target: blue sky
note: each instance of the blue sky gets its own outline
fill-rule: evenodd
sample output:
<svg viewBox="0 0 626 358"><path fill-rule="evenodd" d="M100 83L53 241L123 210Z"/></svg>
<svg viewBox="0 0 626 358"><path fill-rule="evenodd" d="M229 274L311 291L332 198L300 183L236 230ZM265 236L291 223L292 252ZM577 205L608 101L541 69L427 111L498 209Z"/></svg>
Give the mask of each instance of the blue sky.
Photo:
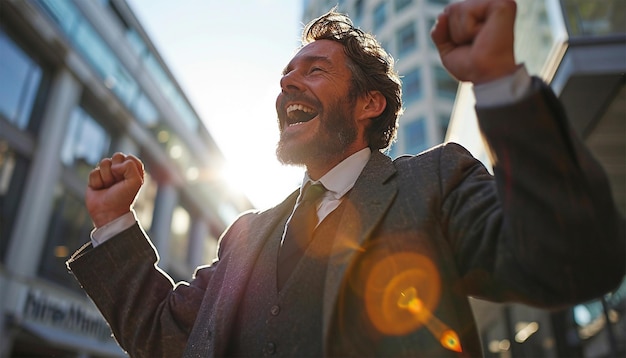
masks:
<svg viewBox="0 0 626 358"><path fill-rule="evenodd" d="M181 85L192 104L211 132L227 158L229 165L225 172L234 189L243 191L258 208L273 206L299 185L303 172L301 168L285 167L276 162L274 151L278 135L274 105L279 89L280 74L298 46L301 29L301 0L247 0L235 1L213 0L127 0L162 56Z"/></svg>

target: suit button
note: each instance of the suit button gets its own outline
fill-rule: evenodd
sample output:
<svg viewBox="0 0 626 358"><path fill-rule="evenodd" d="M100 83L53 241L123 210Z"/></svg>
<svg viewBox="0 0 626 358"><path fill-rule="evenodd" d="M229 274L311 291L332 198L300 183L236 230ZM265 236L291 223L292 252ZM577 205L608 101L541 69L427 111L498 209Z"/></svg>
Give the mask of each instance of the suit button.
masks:
<svg viewBox="0 0 626 358"><path fill-rule="evenodd" d="M271 355L275 354L276 352L276 344L272 342L268 342L266 345L266 352Z"/></svg>
<svg viewBox="0 0 626 358"><path fill-rule="evenodd" d="M280 307L277 305L273 305L270 310L270 312L272 316L276 316L278 315L280 311Z"/></svg>

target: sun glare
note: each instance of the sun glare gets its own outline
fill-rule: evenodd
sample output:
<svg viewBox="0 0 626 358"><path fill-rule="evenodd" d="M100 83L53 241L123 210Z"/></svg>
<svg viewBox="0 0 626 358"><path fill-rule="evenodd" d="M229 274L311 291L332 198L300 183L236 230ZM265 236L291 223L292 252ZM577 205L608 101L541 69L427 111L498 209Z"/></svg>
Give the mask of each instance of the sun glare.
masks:
<svg viewBox="0 0 626 358"><path fill-rule="evenodd" d="M254 94L245 100L245 105L241 104L241 99L237 97L219 98L220 105L215 106L203 117L208 119L207 124L223 152L226 160L221 176L234 191L243 192L257 209L263 209L271 207L279 203L301 183L303 172L302 168L282 166L276 158L275 151L278 135L274 104L278 89L278 76L267 75L267 82L248 81L246 90ZM194 93L199 93L202 97L218 99L222 92L235 93L239 90L239 79L228 78L226 74L220 81L225 84L217 88L196 87ZM198 69L198 76L206 75L207 69Z"/></svg>
<svg viewBox="0 0 626 358"><path fill-rule="evenodd" d="M301 26L299 22L300 4L294 1L284 2L246 1L247 11L241 11L241 4L237 2L194 1L192 6L182 6L172 1L130 0L132 7L137 10L144 24L170 66L178 81L196 111L207 126L228 163L221 174L233 191L243 192L258 209L268 208L278 203L300 184L303 169L281 166L273 155L278 137L274 104L279 90L280 72L290 59L298 45ZM255 24L255 31L250 31L247 26L231 27L226 33L222 30L231 24L232 16L236 16L239 23ZM166 22L171 22L173 12L186 20L176 22L175 26L161 26ZM192 170L185 173L191 180L202 177L202 173ZM257 21L279 13L281 21ZM166 140L167 133L159 133L159 140ZM207 21L207 14L220 14ZM177 149L173 149L173 156L178 155ZM205 34L219 34L219 36L209 36Z"/></svg>
<svg viewBox="0 0 626 358"><path fill-rule="evenodd" d="M242 161L229 161L223 169L221 175L223 179L232 190L241 192L248 197L248 198L257 209L264 209L269 208L279 203L283 200L292 192L298 188L303 175L302 169L291 167L282 166L274 159L270 157L263 157L259 157Z"/></svg>

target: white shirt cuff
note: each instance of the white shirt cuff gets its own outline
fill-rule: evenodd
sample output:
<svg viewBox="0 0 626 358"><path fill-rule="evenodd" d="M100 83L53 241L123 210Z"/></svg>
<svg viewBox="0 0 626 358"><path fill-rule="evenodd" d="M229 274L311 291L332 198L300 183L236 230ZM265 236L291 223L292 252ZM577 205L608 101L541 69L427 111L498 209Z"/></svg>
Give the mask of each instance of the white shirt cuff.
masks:
<svg viewBox="0 0 626 358"><path fill-rule="evenodd" d="M493 107L511 104L521 100L530 92L531 84L531 78L524 65L519 65L517 70L512 74L493 81L473 86L477 107Z"/></svg>
<svg viewBox="0 0 626 358"><path fill-rule="evenodd" d="M131 211L100 227L92 230L91 235L91 241L93 248L103 243L116 235L129 228L137 222L135 213L132 209Z"/></svg>

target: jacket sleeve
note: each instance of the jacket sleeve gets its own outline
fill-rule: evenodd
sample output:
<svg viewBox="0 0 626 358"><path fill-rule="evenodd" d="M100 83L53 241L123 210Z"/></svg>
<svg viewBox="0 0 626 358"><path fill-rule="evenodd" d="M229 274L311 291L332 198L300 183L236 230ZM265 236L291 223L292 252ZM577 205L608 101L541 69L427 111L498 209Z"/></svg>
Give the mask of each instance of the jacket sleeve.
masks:
<svg viewBox="0 0 626 358"><path fill-rule="evenodd" d="M70 258L67 265L108 322L116 339L122 348L134 357L172 357L181 355L214 268L212 266L199 269L190 283L182 282L175 284L169 276L157 267L158 255L146 235L137 224L93 249L87 244Z"/></svg>
<svg viewBox="0 0 626 358"><path fill-rule="evenodd" d="M470 294L493 300L513 300L546 307L554 307L592 299L613 289L621 282L626 266L624 219L616 209L605 173L576 135L570 130L562 107L550 89L538 79L534 79L532 94L520 103L504 108L477 109L480 127L494 167L495 187L484 168L455 145L445 146L441 154L443 209L445 227L467 290Z"/></svg>

